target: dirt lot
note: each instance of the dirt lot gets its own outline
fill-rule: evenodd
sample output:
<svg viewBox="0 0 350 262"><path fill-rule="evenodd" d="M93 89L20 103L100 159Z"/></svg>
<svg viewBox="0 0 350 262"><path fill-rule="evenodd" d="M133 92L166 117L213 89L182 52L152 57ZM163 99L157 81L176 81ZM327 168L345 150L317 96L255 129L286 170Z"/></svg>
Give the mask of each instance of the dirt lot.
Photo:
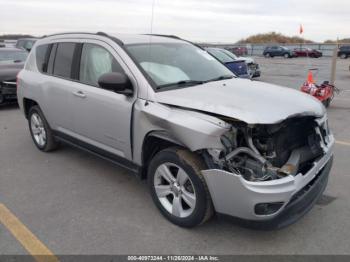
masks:
<svg viewBox="0 0 350 262"><path fill-rule="evenodd" d="M177 227L165 220L154 206L145 183L140 181L124 170L96 157L64 145L60 150L49 154L38 152L31 140L26 121L16 106L7 106L0 108L0 205L6 206L39 240L55 254L225 254L350 254L349 244L350 234L350 178L349 174L350 164L350 73L348 69L350 60L339 60L337 74L337 86L344 90L333 102L328 111L331 126L338 142L335 149L335 161L330 181L324 197L315 208L297 223L282 230L265 232L246 229L226 221L215 218L202 226L190 230ZM304 59L272 59L256 58L262 68L261 80L297 89L306 77L306 69L310 67L320 67L319 80L328 78L331 60L325 58L308 60ZM29 254L4 225L0 223L0 254Z"/></svg>

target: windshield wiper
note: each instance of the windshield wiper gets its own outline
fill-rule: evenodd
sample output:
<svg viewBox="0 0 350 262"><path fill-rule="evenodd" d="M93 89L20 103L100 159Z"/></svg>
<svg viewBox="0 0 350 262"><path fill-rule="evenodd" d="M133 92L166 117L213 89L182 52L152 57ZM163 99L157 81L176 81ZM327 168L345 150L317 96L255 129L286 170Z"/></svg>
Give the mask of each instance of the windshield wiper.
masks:
<svg viewBox="0 0 350 262"><path fill-rule="evenodd" d="M204 82L206 83L210 82L219 81L223 80L230 79L234 78L236 76L230 75L222 75L224 76L215 77L217 78L210 79Z"/></svg>
<svg viewBox="0 0 350 262"><path fill-rule="evenodd" d="M179 86L189 86L202 84L206 82L207 81L193 80L183 80L178 82L166 84L158 86L156 89L160 89L168 87Z"/></svg>

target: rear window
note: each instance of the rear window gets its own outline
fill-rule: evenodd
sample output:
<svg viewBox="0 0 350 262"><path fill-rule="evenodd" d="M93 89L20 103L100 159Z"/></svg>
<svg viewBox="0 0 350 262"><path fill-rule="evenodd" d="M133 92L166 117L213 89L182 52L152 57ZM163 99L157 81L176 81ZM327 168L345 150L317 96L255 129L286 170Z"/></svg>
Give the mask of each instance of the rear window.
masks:
<svg viewBox="0 0 350 262"><path fill-rule="evenodd" d="M41 73L46 73L47 71L47 59L49 52L49 46L48 44L46 45L42 45L37 47L36 50L36 61L38 69Z"/></svg>
<svg viewBox="0 0 350 262"><path fill-rule="evenodd" d="M62 77L67 78L71 78L72 65L74 52L76 44L74 43L59 43L57 48L55 60L54 65L53 75Z"/></svg>

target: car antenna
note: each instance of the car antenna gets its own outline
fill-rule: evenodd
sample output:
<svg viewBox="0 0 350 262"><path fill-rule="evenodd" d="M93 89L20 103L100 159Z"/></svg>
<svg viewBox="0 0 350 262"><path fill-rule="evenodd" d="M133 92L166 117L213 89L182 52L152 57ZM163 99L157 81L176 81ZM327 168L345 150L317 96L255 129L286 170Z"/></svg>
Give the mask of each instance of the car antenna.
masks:
<svg viewBox="0 0 350 262"><path fill-rule="evenodd" d="M151 49L153 29L154 15L155 0L153 0L152 3L151 20L150 32L149 47L149 58L151 58ZM147 106L149 104L148 89L147 87L147 90L146 99L145 106ZM148 71L150 71L150 62L148 65Z"/></svg>

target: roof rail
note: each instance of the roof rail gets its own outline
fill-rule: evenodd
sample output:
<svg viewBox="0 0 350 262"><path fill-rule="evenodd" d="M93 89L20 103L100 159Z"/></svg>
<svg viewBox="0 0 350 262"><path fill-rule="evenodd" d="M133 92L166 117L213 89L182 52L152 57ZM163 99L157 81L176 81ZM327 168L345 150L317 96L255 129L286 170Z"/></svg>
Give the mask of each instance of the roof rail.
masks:
<svg viewBox="0 0 350 262"><path fill-rule="evenodd" d="M47 35L43 35L42 38L54 36L69 34L93 34L95 33L81 32L59 32L61 33L56 33Z"/></svg>
<svg viewBox="0 0 350 262"><path fill-rule="evenodd" d="M187 42L203 50L204 50L204 48L197 44L192 42L193 41L186 40L174 35L170 35L156 34L143 34L145 35L156 36L165 37L181 40Z"/></svg>
<svg viewBox="0 0 350 262"><path fill-rule="evenodd" d="M58 33L47 35L42 36L42 38L54 36L64 35L69 34L83 34L96 35L103 36L109 38L118 44L118 45L123 46L124 44L121 40L113 36L111 36L103 32L92 33L86 32L61 32L63 33Z"/></svg>
<svg viewBox="0 0 350 262"><path fill-rule="evenodd" d="M177 39L181 39L182 40L180 37L173 35L158 34L143 34L145 35L156 36L165 37Z"/></svg>
<svg viewBox="0 0 350 262"><path fill-rule="evenodd" d="M124 44L121 40L113 36L111 36L107 34L104 32L97 32L96 35L104 36L105 37L109 38L118 44L118 45L123 46Z"/></svg>

